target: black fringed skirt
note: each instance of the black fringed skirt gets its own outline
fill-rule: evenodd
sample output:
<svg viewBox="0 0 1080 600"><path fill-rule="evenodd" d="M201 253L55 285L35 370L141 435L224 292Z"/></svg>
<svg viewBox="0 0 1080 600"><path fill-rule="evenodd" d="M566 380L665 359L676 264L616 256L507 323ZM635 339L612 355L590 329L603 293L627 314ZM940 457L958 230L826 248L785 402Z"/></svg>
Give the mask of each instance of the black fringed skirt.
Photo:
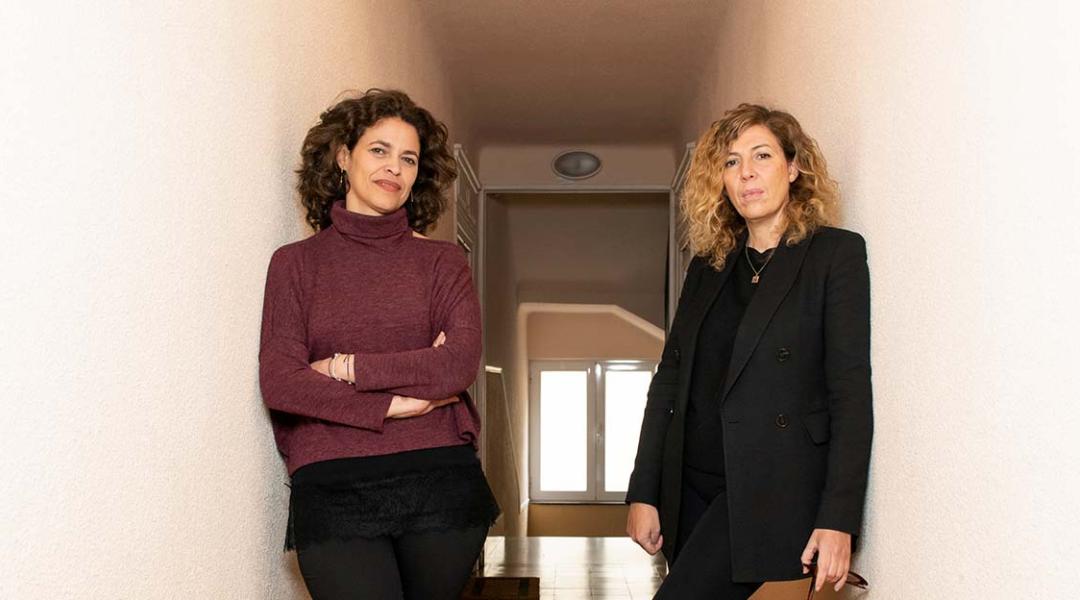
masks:
<svg viewBox="0 0 1080 600"><path fill-rule="evenodd" d="M417 450L382 456L335 459L305 465L293 473L285 550L302 548L325 541L399 535L425 531L459 529L492 525L500 512L472 445Z"/></svg>

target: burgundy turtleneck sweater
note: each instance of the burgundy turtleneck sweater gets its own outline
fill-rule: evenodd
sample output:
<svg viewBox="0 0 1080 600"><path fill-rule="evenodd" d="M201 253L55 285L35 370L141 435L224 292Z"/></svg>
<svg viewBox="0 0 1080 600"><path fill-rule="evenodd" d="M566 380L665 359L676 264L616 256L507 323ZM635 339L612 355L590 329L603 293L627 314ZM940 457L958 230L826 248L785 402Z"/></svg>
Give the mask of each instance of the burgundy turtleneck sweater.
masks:
<svg viewBox="0 0 1080 600"><path fill-rule="evenodd" d="M348 212L339 201L331 210L332 225L308 239L281 247L271 257L265 292L259 361L261 393L271 415L276 441L290 474L306 464L330 459L380 455L418 449L476 443L480 421L470 401L457 402L414 418L390 419L384 417L394 394L435 400L461 393L472 383L477 373L481 349L480 308L464 252L452 243L416 237L409 228L404 208L386 216L374 217ZM326 377L308 365L337 353L355 354L355 386ZM440 331L446 334L446 343L434 349L431 345Z"/></svg>

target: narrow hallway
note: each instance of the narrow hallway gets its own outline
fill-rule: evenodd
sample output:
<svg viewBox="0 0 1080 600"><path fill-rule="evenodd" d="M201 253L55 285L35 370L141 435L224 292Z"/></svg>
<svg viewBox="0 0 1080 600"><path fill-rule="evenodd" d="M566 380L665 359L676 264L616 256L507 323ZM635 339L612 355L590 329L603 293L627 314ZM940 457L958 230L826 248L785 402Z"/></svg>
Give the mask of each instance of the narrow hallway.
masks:
<svg viewBox="0 0 1080 600"><path fill-rule="evenodd" d="M0 395L8 414L0 434L0 463L5 474L2 599L308 599L295 554L283 552L290 483L259 388L260 317L269 260L275 249L311 236L295 186L304 133L343 93L371 88L402 89L446 123L461 165L469 165L431 237L466 247L483 307L484 354L475 395L484 421L483 462L503 512L485 549L485 574L540 576L542 598L649 598L665 568L622 535L626 435L644 400L635 382L658 361L689 257L676 204L689 147L715 119L743 101L790 110L813 133L841 190L836 223L865 237L871 276L874 437L864 528L853 565L872 582L870 591L818 595L875 600L1073 598L1080 587L1079 467L1076 446L1080 373L1073 364L1080 327L1080 251L1074 241L1080 206L1072 179L1080 169L1080 7L1070 2L708 0L516 1L366 0L144 3L106 0L93 3L8 2L0 10L0 162L4 216L0 223ZM543 403L533 373L566 372L575 402ZM574 150L596 157L585 175L554 171L558 157ZM768 584L752 600L798 599L805 582ZM547 484L536 456L563 449L560 483ZM544 434L534 412L566 409L569 426ZM575 231L559 211L571 204L591 225ZM567 506L598 512L571 518Z"/></svg>

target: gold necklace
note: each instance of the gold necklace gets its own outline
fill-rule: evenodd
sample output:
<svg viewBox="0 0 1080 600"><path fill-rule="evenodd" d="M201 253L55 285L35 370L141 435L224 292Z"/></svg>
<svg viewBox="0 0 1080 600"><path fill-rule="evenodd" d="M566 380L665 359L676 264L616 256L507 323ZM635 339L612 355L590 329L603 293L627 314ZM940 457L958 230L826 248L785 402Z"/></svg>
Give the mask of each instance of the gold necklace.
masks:
<svg viewBox="0 0 1080 600"><path fill-rule="evenodd" d="M760 274L768 265L775 253L776 248L770 249L768 256L760 269L754 267L753 261L750 259L749 252L749 242L744 247L744 254L749 265L754 274L751 279L751 284L757 284L760 280Z"/></svg>

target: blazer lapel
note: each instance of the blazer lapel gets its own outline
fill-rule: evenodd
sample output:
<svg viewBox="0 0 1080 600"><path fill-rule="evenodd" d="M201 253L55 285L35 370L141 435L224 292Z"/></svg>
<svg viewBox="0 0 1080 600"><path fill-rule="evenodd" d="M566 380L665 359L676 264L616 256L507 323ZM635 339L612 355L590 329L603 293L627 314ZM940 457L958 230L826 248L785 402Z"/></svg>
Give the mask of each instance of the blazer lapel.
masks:
<svg viewBox="0 0 1080 600"><path fill-rule="evenodd" d="M763 333L779 306L790 290L797 276L806 255L813 236L812 233L800 243L789 247L782 241L775 250L775 254L763 273L759 285L747 307L736 333L730 364L720 402L726 401L728 395L760 340Z"/></svg>
<svg viewBox="0 0 1080 600"><path fill-rule="evenodd" d="M680 326L681 335L686 337L681 345L684 350L683 364L690 366L688 368L679 370L684 374L683 389L688 391L690 372L694 363L698 337L702 323L734 269L735 260L743 251L745 240L744 233L735 249L728 255L723 271L717 271L708 266L702 276L702 281L689 306L688 314L684 324ZM680 394L678 403L680 410L684 409L689 394Z"/></svg>

